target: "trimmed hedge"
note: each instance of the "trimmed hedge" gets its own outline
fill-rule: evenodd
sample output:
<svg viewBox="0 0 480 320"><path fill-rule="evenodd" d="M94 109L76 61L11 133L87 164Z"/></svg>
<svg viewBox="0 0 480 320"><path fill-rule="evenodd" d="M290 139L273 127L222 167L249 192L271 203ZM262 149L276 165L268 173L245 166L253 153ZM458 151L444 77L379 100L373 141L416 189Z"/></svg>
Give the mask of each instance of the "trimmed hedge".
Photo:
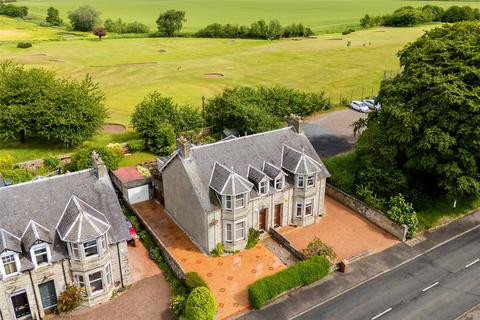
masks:
<svg viewBox="0 0 480 320"><path fill-rule="evenodd" d="M254 308L259 309L271 300L286 291L302 286L310 284L319 280L326 276L330 271L330 263L323 257L317 256L297 263L294 265L273 275L263 278L250 285L248 291L249 301Z"/></svg>
<svg viewBox="0 0 480 320"><path fill-rule="evenodd" d="M217 311L217 305L213 296L211 292L208 288L204 287L198 287L193 290L188 297L186 302L185 313L185 319L190 320L213 320Z"/></svg>

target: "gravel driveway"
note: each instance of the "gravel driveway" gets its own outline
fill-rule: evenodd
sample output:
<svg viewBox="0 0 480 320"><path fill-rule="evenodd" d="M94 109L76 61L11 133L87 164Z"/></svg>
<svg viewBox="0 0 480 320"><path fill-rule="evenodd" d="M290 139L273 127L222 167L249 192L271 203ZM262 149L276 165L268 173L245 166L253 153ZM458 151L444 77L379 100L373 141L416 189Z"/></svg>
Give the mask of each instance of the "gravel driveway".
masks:
<svg viewBox="0 0 480 320"><path fill-rule="evenodd" d="M350 125L360 118L366 118L367 114L362 113L349 109L344 109L338 111L312 116L305 119L304 126L304 132L316 150L320 157L327 157L351 150L354 146L358 138L353 136L353 129Z"/></svg>

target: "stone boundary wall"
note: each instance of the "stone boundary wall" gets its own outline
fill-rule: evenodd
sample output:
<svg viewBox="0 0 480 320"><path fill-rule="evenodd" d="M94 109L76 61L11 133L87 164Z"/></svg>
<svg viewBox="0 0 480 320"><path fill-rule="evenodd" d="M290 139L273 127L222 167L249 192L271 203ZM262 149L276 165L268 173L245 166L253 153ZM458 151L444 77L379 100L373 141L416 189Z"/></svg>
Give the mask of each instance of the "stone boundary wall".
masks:
<svg viewBox="0 0 480 320"><path fill-rule="evenodd" d="M400 225L390 219L382 212L376 209L369 206L363 202L348 194L336 188L329 184L327 184L326 189L326 194L351 209L358 213L382 229L393 235L401 241L405 241L408 228L406 225Z"/></svg>
<svg viewBox="0 0 480 320"><path fill-rule="evenodd" d="M283 246L289 251L296 257L300 260L305 260L305 257L302 252L298 250L291 244L289 240L272 228L270 228L269 231L273 239Z"/></svg>
<svg viewBox="0 0 480 320"><path fill-rule="evenodd" d="M170 267L176 276L176 277L180 279L184 279L186 272L170 253L168 251L166 247L140 215L135 208L131 205L123 198L123 203L131 212L135 214L141 224L150 234L159 248L165 261Z"/></svg>

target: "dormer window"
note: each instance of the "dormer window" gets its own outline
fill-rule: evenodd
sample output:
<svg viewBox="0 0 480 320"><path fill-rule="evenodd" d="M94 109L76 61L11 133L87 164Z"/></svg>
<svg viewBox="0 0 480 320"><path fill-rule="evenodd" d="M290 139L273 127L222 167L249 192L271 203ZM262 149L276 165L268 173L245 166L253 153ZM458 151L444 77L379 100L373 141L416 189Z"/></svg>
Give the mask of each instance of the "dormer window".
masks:
<svg viewBox="0 0 480 320"><path fill-rule="evenodd" d="M304 188L305 184L305 177L301 175L298 175L297 178L297 184L296 182L297 188Z"/></svg>
<svg viewBox="0 0 480 320"><path fill-rule="evenodd" d="M264 180L259 183L259 190L260 194L267 194L268 192L268 181Z"/></svg>
<svg viewBox="0 0 480 320"><path fill-rule="evenodd" d="M3 276L3 277L7 277L11 275L14 275L18 273L20 269L20 263L18 255L16 252L12 252L8 251L1 254L1 266L0 270Z"/></svg>
<svg viewBox="0 0 480 320"><path fill-rule="evenodd" d="M282 175L281 177L277 177L274 181L274 185L276 190L279 191L283 189L284 185L284 179Z"/></svg>
<svg viewBox="0 0 480 320"><path fill-rule="evenodd" d="M49 248L47 244L46 243L42 243L32 247L30 250L30 254L32 259L32 261L36 267L41 265L50 263L51 259L51 256Z"/></svg>
<svg viewBox="0 0 480 320"><path fill-rule="evenodd" d="M307 187L310 187L315 185L315 174L311 174L313 175L308 175L307 178Z"/></svg>

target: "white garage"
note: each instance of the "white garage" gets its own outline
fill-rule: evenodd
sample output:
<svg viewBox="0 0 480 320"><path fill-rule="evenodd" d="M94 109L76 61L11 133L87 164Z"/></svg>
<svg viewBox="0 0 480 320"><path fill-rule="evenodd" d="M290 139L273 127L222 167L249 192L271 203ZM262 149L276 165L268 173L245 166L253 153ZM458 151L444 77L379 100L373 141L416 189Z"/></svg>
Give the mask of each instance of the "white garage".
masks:
<svg viewBox="0 0 480 320"><path fill-rule="evenodd" d="M133 167L128 167L120 168L114 171L112 176L112 180L117 189L121 192L123 198L131 204L135 204L140 202L147 201L151 199L150 195L152 183L152 176L145 176L139 171L137 167Z"/></svg>
<svg viewBox="0 0 480 320"><path fill-rule="evenodd" d="M133 204L149 200L150 199L149 192L149 186L147 185L144 185L132 188L131 188L127 190L129 203Z"/></svg>

